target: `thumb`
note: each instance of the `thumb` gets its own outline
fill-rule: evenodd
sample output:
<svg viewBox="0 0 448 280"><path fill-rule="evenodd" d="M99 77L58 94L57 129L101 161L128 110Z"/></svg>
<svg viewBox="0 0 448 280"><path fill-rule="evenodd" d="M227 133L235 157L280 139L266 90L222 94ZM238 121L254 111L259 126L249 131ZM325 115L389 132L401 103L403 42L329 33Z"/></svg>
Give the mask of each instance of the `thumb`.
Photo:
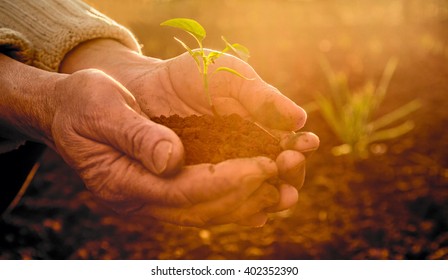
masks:
<svg viewBox="0 0 448 280"><path fill-rule="evenodd" d="M291 100L274 87L260 80L256 80L251 85L250 81L244 83L246 95L240 101L249 111L256 121L258 121L268 127L281 130L292 131L298 130L304 126L307 116L305 111Z"/></svg>
<svg viewBox="0 0 448 280"><path fill-rule="evenodd" d="M65 140L64 146L79 146L81 139L77 137L70 139L67 128L71 127L72 135L78 136L114 148L117 152L134 160L154 174L161 175L170 175L179 171L182 166L184 157L184 149L181 141L175 133L168 128L153 122L144 115L132 94L123 86L101 71L89 69L76 72L60 80L56 88L58 92L62 92L59 106L54 114L52 130L59 142ZM84 147L84 148L94 150L94 156L100 156L98 146ZM78 148L78 157L82 156L83 151Z"/></svg>
<svg viewBox="0 0 448 280"><path fill-rule="evenodd" d="M129 107L125 107L121 114L114 114L108 122L105 138L110 144L130 157L141 163L144 167L153 173L159 175L168 176L176 173L181 169L184 159L184 148L182 143L178 136L170 129L162 125L156 123L137 113Z"/></svg>
<svg viewBox="0 0 448 280"><path fill-rule="evenodd" d="M217 112L227 114L236 113L244 117L248 117L268 128L287 131L296 131L302 128L306 121L307 116L304 110L276 88L262 80L261 78L251 66L241 60L229 55L221 56L218 63L212 65L210 69L211 73L219 66L225 66L233 69L248 79L240 78L233 75L233 79L230 73L215 76L209 86L210 90L214 92L213 99L217 101L215 105Z"/></svg>
<svg viewBox="0 0 448 280"><path fill-rule="evenodd" d="M182 142L172 130L164 126L145 119L146 125L142 129L145 131L140 132L141 136L128 137L132 141L132 145L140 150L140 152L134 152L131 156L143 163L145 167L155 174L167 176L172 175L180 171L184 161L184 148Z"/></svg>

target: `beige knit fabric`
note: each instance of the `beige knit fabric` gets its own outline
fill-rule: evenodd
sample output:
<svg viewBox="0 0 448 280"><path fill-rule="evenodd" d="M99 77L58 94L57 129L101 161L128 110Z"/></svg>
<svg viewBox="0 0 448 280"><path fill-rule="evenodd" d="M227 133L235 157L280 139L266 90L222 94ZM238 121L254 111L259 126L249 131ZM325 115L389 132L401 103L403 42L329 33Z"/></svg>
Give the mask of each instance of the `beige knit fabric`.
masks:
<svg viewBox="0 0 448 280"><path fill-rule="evenodd" d="M0 28L0 53L3 53L9 56L27 64L31 64L33 56L33 48L31 43L21 34L13 30L5 28Z"/></svg>
<svg viewBox="0 0 448 280"><path fill-rule="evenodd" d="M57 71L60 64L65 54L79 44L85 41L98 38L109 38L117 40L128 47L140 52L140 48L134 36L125 28L81 1L77 0L0 0L0 51L16 59L45 70Z"/></svg>

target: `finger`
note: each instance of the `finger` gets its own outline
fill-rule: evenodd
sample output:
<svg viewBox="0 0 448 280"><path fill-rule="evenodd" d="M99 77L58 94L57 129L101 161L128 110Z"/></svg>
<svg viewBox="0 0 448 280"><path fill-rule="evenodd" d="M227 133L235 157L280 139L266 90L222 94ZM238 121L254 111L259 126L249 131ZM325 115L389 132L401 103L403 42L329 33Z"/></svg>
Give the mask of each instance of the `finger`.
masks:
<svg viewBox="0 0 448 280"><path fill-rule="evenodd" d="M285 149L295 150L300 152L308 156L313 152L318 149L320 142L318 136L313 133L309 132L299 132L295 133L286 133L282 136L282 140L280 141L280 145Z"/></svg>
<svg viewBox="0 0 448 280"><path fill-rule="evenodd" d="M236 224L243 226L257 227L261 227L265 225L268 220L268 216L267 214L263 212L260 212L240 221L236 222Z"/></svg>
<svg viewBox="0 0 448 280"><path fill-rule="evenodd" d="M279 173L279 178L294 186L299 189L300 189L303 184L305 176L305 156L301 153L297 151L293 150L284 150L277 156L276 161Z"/></svg>
<svg viewBox="0 0 448 280"><path fill-rule="evenodd" d="M251 194L267 179L278 175L278 171L276 163L270 159L265 157L254 157L252 158L238 158L224 161L217 164L207 164L195 165L186 167L184 172L175 178L174 186L173 190L185 197L193 204L214 200L228 193L235 192L241 196L247 197Z"/></svg>
<svg viewBox="0 0 448 280"><path fill-rule="evenodd" d="M217 200L227 195L232 194L237 201L248 197L267 179L278 175L276 163L269 159L264 157L256 157L254 158L245 158L228 160L215 165L209 164L194 165L183 168L181 172L175 176L167 178L155 177L142 169L142 167L135 163L127 164L126 172L130 174L130 179L126 182L125 191L127 192L126 196L137 201L153 205L175 208L188 208L194 205Z"/></svg>
<svg viewBox="0 0 448 280"><path fill-rule="evenodd" d="M252 216L263 211L265 209L273 206L279 204L280 200L280 196L279 191L276 187L267 183L263 183L247 200L234 210L224 215L211 220L210 221L211 224L224 224L233 223L247 219Z"/></svg>
<svg viewBox="0 0 448 280"><path fill-rule="evenodd" d="M241 220L236 223L239 225L255 227L261 227L265 225L268 219L268 215L265 213L272 213L282 211L290 208L297 203L299 195L297 189L293 186L285 184L279 185L280 199L278 204L272 207L265 209L264 212L259 212L251 216Z"/></svg>
<svg viewBox="0 0 448 280"><path fill-rule="evenodd" d="M246 202L247 197L243 197L235 193L231 193L223 197L222 197L215 201L211 201L199 204L186 208L176 208L153 205L146 205L133 213L133 215L146 217L150 216L159 220L183 226L203 227L213 225L226 224L237 221L229 218L219 218L215 219L215 217L227 217L229 212L233 212ZM269 205L272 205L272 201L259 207L260 208L265 208Z"/></svg>
<svg viewBox="0 0 448 280"><path fill-rule="evenodd" d="M265 180L277 174L277 168L275 162L265 157L230 160L214 166L209 164L186 167L181 173L174 177L164 178L152 175L142 165L123 156L110 146L86 139L82 141L76 141L83 145L81 149L89 160L78 162L80 173L88 188L97 196L117 211L124 214L151 217L176 224L190 226L203 226L212 218L231 212L239 207L247 201ZM256 209L263 209L270 206L275 202L269 201L275 194L265 195L265 199L257 200L260 204Z"/></svg>
<svg viewBox="0 0 448 280"><path fill-rule="evenodd" d="M254 214L278 203L279 199L278 190L273 186L252 178L246 181L242 184L238 184L237 189L224 195L219 196L212 200L207 200L203 202L189 205L183 205L180 207L168 207L164 205L152 204L147 204L133 214L140 216L150 216L160 220L180 225L202 227L206 225L212 225L229 223L237 221Z"/></svg>
<svg viewBox="0 0 448 280"><path fill-rule="evenodd" d="M285 184L283 184L279 186L280 199L278 204L265 210L266 212L270 213L282 211L290 208L295 205L298 201L299 195L297 188L291 185Z"/></svg>
<svg viewBox="0 0 448 280"><path fill-rule="evenodd" d="M255 120L268 127L271 128L288 131L296 131L304 126L307 116L305 111L288 98L282 94L274 87L266 83L260 79L253 81L244 81L241 91L245 94L239 94L239 100L244 108L250 113Z"/></svg>

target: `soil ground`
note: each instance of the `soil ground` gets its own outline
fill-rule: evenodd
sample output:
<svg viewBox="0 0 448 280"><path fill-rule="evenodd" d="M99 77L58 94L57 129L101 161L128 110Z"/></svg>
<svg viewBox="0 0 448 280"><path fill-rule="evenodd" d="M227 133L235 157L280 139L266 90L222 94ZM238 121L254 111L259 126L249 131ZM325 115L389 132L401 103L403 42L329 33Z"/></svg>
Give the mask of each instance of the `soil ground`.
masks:
<svg viewBox="0 0 448 280"><path fill-rule="evenodd" d="M388 59L393 56L400 60L379 115L418 97L424 106L409 117L416 123L415 129L402 137L373 146L371 156L366 160L353 162L346 157L334 157L330 151L333 146L340 144L318 112L310 110L306 130L315 132L321 139L321 147L308 161L306 183L300 194L299 203L293 209L273 215L265 227L255 229L231 225L202 229L179 227L151 220L122 219L97 202L84 187L80 179L55 153L48 151L42 158L42 166L25 196L11 214L0 222L0 259L448 259L448 135L445 131L448 125L448 19L443 1L378 1L374 4L363 0L350 7L340 1L299 1L285 1L284 6L265 1L247 1L246 14L234 13L234 25L220 25L225 17L232 13L236 1L227 1L214 17L206 18L188 1L180 1L149 8L162 10L163 19L156 17L146 25L129 19L139 18L130 11L127 19L120 17L118 11L101 6L100 1L89 1L131 28L145 44L147 55L173 56L179 49L170 50L171 37L158 46L150 40L155 36L170 36L157 33L158 22L177 15L196 18L216 34L238 34L250 42L232 38L253 50L251 63L264 79L278 87L300 105L309 105L316 91L325 91L325 78L317 63L319 56L325 55L336 70L344 71L349 77L350 85L355 88L370 79L377 80ZM243 25L250 29L246 34L237 32ZM293 12L297 13L297 20L290 21ZM270 34L269 42L263 34ZM276 64L278 71L271 71Z"/></svg>

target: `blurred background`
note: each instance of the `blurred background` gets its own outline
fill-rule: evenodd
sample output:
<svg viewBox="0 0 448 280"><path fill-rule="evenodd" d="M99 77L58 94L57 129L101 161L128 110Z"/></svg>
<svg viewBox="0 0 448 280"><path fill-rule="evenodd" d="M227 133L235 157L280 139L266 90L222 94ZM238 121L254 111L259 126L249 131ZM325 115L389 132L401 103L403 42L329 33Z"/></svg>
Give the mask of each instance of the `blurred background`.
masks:
<svg viewBox="0 0 448 280"><path fill-rule="evenodd" d="M184 51L172 38L177 35L188 43L190 38L172 29L158 26L162 21L175 17L194 18L208 30L205 47L222 49L221 34L231 42L238 42L249 48L251 55L249 62L263 78L308 111L306 130L315 132L321 139L321 148L309 159L307 178L297 206L290 210L274 215L265 227L254 229L230 225L201 229L179 227L153 221L123 220L98 203L84 188L80 180L55 153L47 152L42 159L42 166L23 200L0 224L0 258L9 259L266 259L448 259L448 137L445 131L448 124L448 26L448 0L256 0L241 1L231 0L157 0L109 1L87 0L89 4L131 30L143 46L144 54L164 59L178 55ZM347 117L360 125L357 131ZM358 111L367 112L366 120L362 119ZM384 97L378 98L378 92L383 92ZM327 117L333 115L336 123Z"/></svg>

